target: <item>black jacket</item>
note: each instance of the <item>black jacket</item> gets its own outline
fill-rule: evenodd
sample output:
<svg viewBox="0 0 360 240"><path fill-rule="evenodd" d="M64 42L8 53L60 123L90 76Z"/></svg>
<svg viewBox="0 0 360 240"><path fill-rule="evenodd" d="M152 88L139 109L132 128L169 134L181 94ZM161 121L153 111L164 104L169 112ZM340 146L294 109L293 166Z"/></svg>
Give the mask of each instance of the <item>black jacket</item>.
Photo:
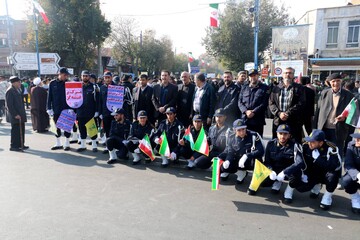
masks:
<svg viewBox="0 0 360 240"><path fill-rule="evenodd" d="M146 134L149 136L150 139L153 128L148 121L145 125L146 126L141 126L139 122L137 121L136 121L132 123L130 133L128 137L129 141L131 139L136 139L140 140L143 139Z"/></svg>
<svg viewBox="0 0 360 240"><path fill-rule="evenodd" d="M215 104L216 98L214 88L208 83L207 83L203 86L204 88L204 92L201 97L200 100L200 110L198 114L200 114L203 121L206 121L208 117L209 118L212 118L214 114L215 110ZM193 102L194 101L196 92L200 89L196 88L193 98ZM194 110L192 105L193 114L191 115L194 115Z"/></svg>
<svg viewBox="0 0 360 240"><path fill-rule="evenodd" d="M360 149L359 147L355 147L355 143L354 141L350 141L348 145L345 158L344 166L346 173L350 175L350 176L353 180L357 180L357 175L360 171Z"/></svg>
<svg viewBox="0 0 360 240"><path fill-rule="evenodd" d="M153 88L150 86L148 86L142 91L140 87L137 87L133 89L133 103L134 101L133 108L133 119L137 119L137 115L139 111L144 110L147 112L148 117L149 121L153 124L155 122L154 119L154 107L152 101L153 92Z"/></svg>
<svg viewBox="0 0 360 240"><path fill-rule="evenodd" d="M85 118L89 118L94 116L95 113L98 109L99 98L99 94L96 90L96 86L92 83L90 81L87 85L83 84L82 88L83 92L83 104L77 109L76 110L77 117Z"/></svg>
<svg viewBox="0 0 360 240"><path fill-rule="evenodd" d="M130 121L126 120L122 123L121 123L114 120L111 123L110 133L110 137L116 138L120 140L125 140L128 138L130 131L131 125Z"/></svg>
<svg viewBox="0 0 360 240"><path fill-rule="evenodd" d="M153 91L152 101L156 111L154 117L157 118L160 114L159 109L160 107L164 107L165 109L169 107L176 107L176 105L178 90L177 86L174 85L169 83L164 89L165 99L165 104L161 104L161 98L163 97L161 94L163 86L159 84L155 85L154 84Z"/></svg>
<svg viewBox="0 0 360 240"><path fill-rule="evenodd" d="M238 87L233 83L228 87L226 87L225 84L221 86L218 90L216 95L216 99L215 110L220 108L224 109L227 116L227 122L229 123L233 123L233 121L239 118L240 118L240 112L237 105L240 91Z"/></svg>
<svg viewBox="0 0 360 240"><path fill-rule="evenodd" d="M190 118L193 101L193 97L195 90L195 84L191 83L187 85L182 84L178 85L177 107L177 115L178 119L186 126L192 123Z"/></svg>
<svg viewBox="0 0 360 240"><path fill-rule="evenodd" d="M11 86L12 87L8 88L5 94L5 98L7 113L7 121L10 123L15 124L19 123L19 120L14 117L18 115L22 118L21 119L22 123L27 121L27 119L26 114L24 106L23 96L21 92L17 89L16 88Z"/></svg>
<svg viewBox="0 0 360 240"><path fill-rule="evenodd" d="M171 151L176 153L177 155L179 152L179 145L178 143L182 136L184 131L182 123L179 120L175 119L174 123L169 123L167 119L161 121L158 128L154 133L152 137L153 142L155 138L159 138L164 131L165 131L169 146Z"/></svg>
<svg viewBox="0 0 360 240"><path fill-rule="evenodd" d="M50 82L48 91L47 108L48 110L51 109L53 110L55 115L60 115L63 109L71 109L66 102L65 82L68 82L66 81L60 81L59 79L55 79Z"/></svg>

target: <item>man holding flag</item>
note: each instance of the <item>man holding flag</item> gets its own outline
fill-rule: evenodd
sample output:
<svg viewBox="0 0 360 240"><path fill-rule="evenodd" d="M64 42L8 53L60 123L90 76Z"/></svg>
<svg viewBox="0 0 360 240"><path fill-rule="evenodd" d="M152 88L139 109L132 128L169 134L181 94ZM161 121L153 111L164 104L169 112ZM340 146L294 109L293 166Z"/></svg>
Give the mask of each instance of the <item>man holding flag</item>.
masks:
<svg viewBox="0 0 360 240"><path fill-rule="evenodd" d="M176 118L176 111L174 107L168 107L165 112L167 119L161 121L158 128L152 137L153 142L158 145L158 151L161 156L162 160L161 167L167 167L169 163L168 158L174 161L178 160L179 148L179 141L181 137L183 130L183 126L181 122Z"/></svg>
<svg viewBox="0 0 360 240"><path fill-rule="evenodd" d="M221 179L226 180L230 173L236 173L237 177L237 183L242 184L247 174L247 170L253 171L254 167L255 159L261 159L264 154L264 149L261 138L258 133L247 130L247 127L245 123L242 119L238 119L234 121L233 126L235 133L231 138L228 143L228 147L226 157L224 162L221 167Z"/></svg>

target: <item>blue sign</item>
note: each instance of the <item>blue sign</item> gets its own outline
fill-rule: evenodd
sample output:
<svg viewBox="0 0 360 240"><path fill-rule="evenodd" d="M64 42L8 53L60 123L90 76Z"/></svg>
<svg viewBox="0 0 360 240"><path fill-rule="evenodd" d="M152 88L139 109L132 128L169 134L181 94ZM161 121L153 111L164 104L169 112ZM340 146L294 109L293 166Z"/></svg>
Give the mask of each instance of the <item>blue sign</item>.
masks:
<svg viewBox="0 0 360 240"><path fill-rule="evenodd" d="M200 67L191 67L191 74L195 74L200 72Z"/></svg>

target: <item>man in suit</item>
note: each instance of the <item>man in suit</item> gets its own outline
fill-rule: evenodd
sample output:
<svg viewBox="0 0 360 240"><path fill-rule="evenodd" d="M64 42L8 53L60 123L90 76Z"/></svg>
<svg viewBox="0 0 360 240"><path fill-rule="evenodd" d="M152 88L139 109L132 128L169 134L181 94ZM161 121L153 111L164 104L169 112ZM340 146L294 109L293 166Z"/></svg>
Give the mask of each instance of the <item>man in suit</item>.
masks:
<svg viewBox="0 0 360 240"><path fill-rule="evenodd" d="M182 72L181 75L182 84L178 85L178 90L177 109L177 113L178 119L184 126L186 128L192 123L191 118L190 118L193 100L193 96L195 91L195 85L191 82L190 75L188 72Z"/></svg>
<svg viewBox="0 0 360 240"><path fill-rule="evenodd" d="M339 73L333 73L328 77L331 87L322 91L320 97L318 101L318 109L315 120L315 123L317 123L317 129L320 129L324 131L326 137L329 141L334 142L339 149L340 156L343 156L344 148L345 141L348 135L349 126L345 122L346 116L343 116L342 113L346 107L353 97L352 93L346 90L341 88L342 79Z"/></svg>
<svg viewBox="0 0 360 240"><path fill-rule="evenodd" d="M11 124L11 136L10 151L22 151L29 147L24 145L25 137L25 123L27 120L26 113L24 107L23 96L21 90L21 80L16 76L10 77L11 87L8 88L5 95L6 105L8 112L8 119Z"/></svg>
<svg viewBox="0 0 360 240"><path fill-rule="evenodd" d="M172 107L176 107L176 105L178 90L177 86L174 85L169 83L170 76L170 72L166 70L162 70L161 73L161 83L160 85L156 85L152 88L154 93L152 97L152 101L156 111L155 112L155 119L157 119L159 123L166 118L165 112L167 108Z"/></svg>
<svg viewBox="0 0 360 240"><path fill-rule="evenodd" d="M304 116L303 118L305 130L306 130L307 134L310 134L312 131L312 124L313 118L315 111L315 91L309 86L310 84L310 78L307 76L302 76L300 82L301 80L301 83L304 87L305 94L306 98L306 102L305 107L306 111L304 111Z"/></svg>
<svg viewBox="0 0 360 240"><path fill-rule="evenodd" d="M215 102L216 98L214 89L210 84L206 83L205 75L202 73L197 73L195 76L195 83L197 87L195 91L194 97L193 100L193 113L192 115L198 114L202 116L203 125L206 130L210 127L214 113L215 109Z"/></svg>
<svg viewBox="0 0 360 240"><path fill-rule="evenodd" d="M139 86L133 89L133 99L134 103L133 108L133 119L136 120L139 112L142 111L146 111L148 115L148 121L154 126L155 122L154 113L154 107L152 101L153 92L153 88L152 87L148 85L148 76L144 74L142 74L139 79Z"/></svg>
<svg viewBox="0 0 360 240"><path fill-rule="evenodd" d="M302 127L303 122L302 120L305 102L305 96L303 86L293 82L294 77L295 69L288 67L283 73L283 81L276 86L274 86L269 99L269 107L272 114L274 115L272 133L273 131L273 138L277 138L276 131L278 126L282 124L286 124L290 127L292 135L296 141L300 143L302 139Z"/></svg>

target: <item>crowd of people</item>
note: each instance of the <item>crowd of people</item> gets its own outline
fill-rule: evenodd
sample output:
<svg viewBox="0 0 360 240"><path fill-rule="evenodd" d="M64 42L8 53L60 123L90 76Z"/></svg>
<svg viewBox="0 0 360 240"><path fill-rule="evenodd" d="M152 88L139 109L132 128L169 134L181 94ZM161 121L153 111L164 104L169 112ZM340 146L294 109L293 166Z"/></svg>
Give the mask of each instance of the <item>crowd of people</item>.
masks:
<svg viewBox="0 0 360 240"><path fill-rule="evenodd" d="M356 213L360 212L360 129L345 123L346 118L345 109L352 100L358 97L354 82L344 81L339 73L332 73L326 80L327 86L323 87L311 83L309 77L302 77L295 82L295 69L288 67L283 73L281 81L265 84L260 78L257 70L240 71L235 79L231 71L225 71L221 81L207 79L203 73L196 73L193 78L188 72L181 72L181 82L177 82L166 69L162 71L159 82L142 74L134 84L130 75L125 75L121 78L106 71L101 79L86 70L82 71L80 79L74 79L82 83L83 104L75 109L70 108L66 100L65 82L69 82L69 71L65 68L61 68L57 77L44 87L41 78L35 78L30 89L31 103L31 111L33 129L41 133L49 129L49 116L56 124L63 110L76 112L76 122L71 133L57 129L55 136L56 143L50 149L69 151L73 141L81 145L75 151L82 152L87 150L86 143L91 144L91 151L98 152L98 144L104 144L103 153L109 155L108 165L132 157L133 164L139 164L142 160L149 161L149 156L139 149L139 145L147 134L152 149L158 153L165 134L170 151L168 155L161 155L161 167L166 167L172 162L177 162L181 158L186 159L188 169L198 168L207 169L211 167L213 158L217 157L223 160L221 167L221 181L226 181L230 174L236 174L238 184L242 184L248 172L253 170L256 159L261 160L272 172L261 185L270 187L273 193L278 194L284 181L288 183L283 195L285 203L292 203L294 189L300 192L310 192L310 197L318 198L323 184L326 188L320 202L320 207L325 210L331 207L333 194L340 182L345 190L351 197L352 210ZM0 93L5 96L7 119L12 125L10 151L21 151L29 147L25 145L24 126L26 117L21 80L13 75L6 84L4 78L0 82ZM122 108L110 110L107 105L109 85L119 85L124 87ZM202 136L201 132L205 130L209 147L209 155L194 150L192 143L185 135L188 129L194 142ZM272 138L265 146L262 138L267 117L272 119ZM99 136L88 137L86 123L94 118L99 130ZM249 187L247 192L250 196L257 192ZM3 84L8 90L3 93Z"/></svg>

